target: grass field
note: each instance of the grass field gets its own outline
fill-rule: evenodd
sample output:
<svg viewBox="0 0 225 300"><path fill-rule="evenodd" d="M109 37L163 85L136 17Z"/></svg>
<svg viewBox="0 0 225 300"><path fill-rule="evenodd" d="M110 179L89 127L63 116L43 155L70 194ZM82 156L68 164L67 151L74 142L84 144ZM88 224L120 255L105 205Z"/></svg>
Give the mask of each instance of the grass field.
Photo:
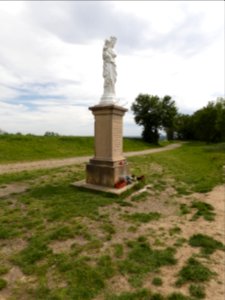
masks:
<svg viewBox="0 0 225 300"><path fill-rule="evenodd" d="M29 136L17 135L0 135L0 163L14 162L23 161L30 161L54 158L63 158L79 156L92 155L94 150L94 141L93 137L80 137L64 136L60 137L38 136L27 135ZM144 142L140 139L136 138L124 138L124 151L135 151L148 149L154 147L149 144Z"/></svg>
<svg viewBox="0 0 225 300"><path fill-rule="evenodd" d="M136 191L133 195L127 194L119 197L79 190L70 186L71 182L84 179L84 164L49 170L25 172L0 176L0 297L12 300L22 299L65 300L184 300L208 299L219 300L223 298L223 269L220 263L224 256L224 250L222 230L218 231L225 214L218 209L220 199L210 200L210 191L224 182L223 166L225 159L225 153L221 150L221 146L206 146L200 143L184 144L177 150L138 157L129 158L131 172L137 175L145 175L145 190ZM23 191L17 192L23 186Z"/></svg>

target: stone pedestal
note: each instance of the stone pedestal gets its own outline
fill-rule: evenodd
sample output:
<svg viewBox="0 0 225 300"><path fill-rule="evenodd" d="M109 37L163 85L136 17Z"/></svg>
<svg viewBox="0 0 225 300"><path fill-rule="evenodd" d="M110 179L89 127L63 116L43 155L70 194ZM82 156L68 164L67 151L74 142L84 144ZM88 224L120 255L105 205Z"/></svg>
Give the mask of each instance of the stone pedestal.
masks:
<svg viewBox="0 0 225 300"><path fill-rule="evenodd" d="M127 109L119 106L113 105L97 105L89 108L92 112L95 118L95 155L86 166L86 182L89 184L104 186L109 187L114 187L115 183L119 181L120 177L128 175L128 168L126 160L123 155L123 117Z"/></svg>

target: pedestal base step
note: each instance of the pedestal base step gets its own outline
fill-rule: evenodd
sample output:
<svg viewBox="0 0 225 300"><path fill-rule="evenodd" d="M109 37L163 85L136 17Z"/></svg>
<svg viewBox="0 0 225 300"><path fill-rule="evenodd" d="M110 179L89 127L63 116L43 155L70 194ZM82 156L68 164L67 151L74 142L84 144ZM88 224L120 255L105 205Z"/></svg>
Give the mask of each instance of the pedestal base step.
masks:
<svg viewBox="0 0 225 300"><path fill-rule="evenodd" d="M110 187L103 186L86 183L86 181L84 180L76 182L75 182L71 184L73 186L82 188L92 190L104 192L113 194L117 195L121 195L121 194L135 186L138 183L136 182L135 182L131 184L125 186L125 187L118 189Z"/></svg>

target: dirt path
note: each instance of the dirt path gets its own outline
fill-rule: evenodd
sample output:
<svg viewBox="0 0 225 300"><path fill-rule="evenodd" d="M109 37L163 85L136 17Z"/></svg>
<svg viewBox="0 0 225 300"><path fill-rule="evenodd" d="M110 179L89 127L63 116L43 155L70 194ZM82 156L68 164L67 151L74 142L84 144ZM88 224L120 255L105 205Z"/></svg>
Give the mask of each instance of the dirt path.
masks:
<svg viewBox="0 0 225 300"><path fill-rule="evenodd" d="M0 167L0 174L11 173L30 170L44 169L55 168L69 165L85 163L86 162L92 157L90 156L84 156L82 157L78 157L62 159L40 160L42 161L28 162L19 163L1 164ZM127 152L124 154L126 158L127 157L135 156L139 155L143 155L165 151L171 150L177 148L181 146L181 144L172 144L165 147L140 151L131 152Z"/></svg>

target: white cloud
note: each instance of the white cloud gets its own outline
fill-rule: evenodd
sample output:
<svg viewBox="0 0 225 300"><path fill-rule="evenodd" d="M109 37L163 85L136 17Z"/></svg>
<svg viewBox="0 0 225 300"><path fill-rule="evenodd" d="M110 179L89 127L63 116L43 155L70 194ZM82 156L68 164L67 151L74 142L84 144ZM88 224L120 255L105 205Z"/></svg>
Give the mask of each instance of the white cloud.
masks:
<svg viewBox="0 0 225 300"><path fill-rule="evenodd" d="M17 132L43 134L47 131L52 131L57 132L61 134L74 135L93 135L94 126L92 117L91 113L86 111L88 110L84 107L78 107L71 105L67 105L61 106L54 103L54 105L45 105L38 107L35 111L30 110L25 106L20 104L14 105L0 102L0 117L2 125L1 129L5 131L13 132ZM15 117L16 119L16 128L15 125Z"/></svg>
<svg viewBox="0 0 225 300"><path fill-rule="evenodd" d="M116 48L118 54L117 61L118 75L116 89L120 103L130 108L131 104L139 93L156 94L160 96L167 94L172 95L182 112L192 112L224 93L224 3L219 1L130 1L90 1L36 1L1 1L0 7L0 128L10 132L43 133L48 130L66 134L84 135L93 134L93 117L87 107L98 103L103 91L102 64L102 47L104 39L113 34L119 38ZM128 112L124 119L124 134L129 135L139 135L142 129L135 125L132 113Z"/></svg>

